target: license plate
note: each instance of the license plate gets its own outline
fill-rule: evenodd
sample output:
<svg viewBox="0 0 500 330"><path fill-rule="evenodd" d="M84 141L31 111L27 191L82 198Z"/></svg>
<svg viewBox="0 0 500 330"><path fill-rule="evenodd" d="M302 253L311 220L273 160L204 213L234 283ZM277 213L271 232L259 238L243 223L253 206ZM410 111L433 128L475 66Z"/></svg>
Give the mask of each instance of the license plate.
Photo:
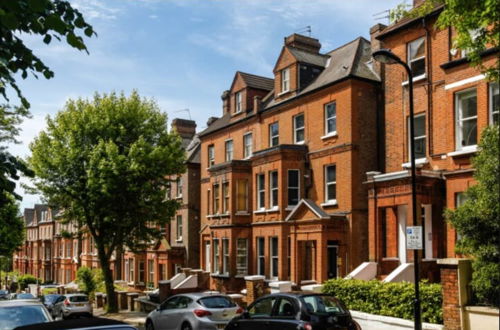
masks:
<svg viewBox="0 0 500 330"><path fill-rule="evenodd" d="M218 324L217 327L217 329L225 329L225 324Z"/></svg>
<svg viewBox="0 0 500 330"><path fill-rule="evenodd" d="M82 307L85 305L83 304L76 304L76 307Z"/></svg>

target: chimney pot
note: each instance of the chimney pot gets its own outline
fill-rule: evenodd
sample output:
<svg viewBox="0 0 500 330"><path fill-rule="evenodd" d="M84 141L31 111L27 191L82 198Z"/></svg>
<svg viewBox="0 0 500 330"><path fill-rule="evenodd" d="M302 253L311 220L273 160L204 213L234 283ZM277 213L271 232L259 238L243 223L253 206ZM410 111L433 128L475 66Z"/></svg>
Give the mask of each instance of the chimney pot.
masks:
<svg viewBox="0 0 500 330"><path fill-rule="evenodd" d="M176 118L174 119L173 119L171 124L172 130L176 131L182 138L185 138L190 139L195 135L196 131L196 125L195 121L177 118Z"/></svg>
<svg viewBox="0 0 500 330"><path fill-rule="evenodd" d="M284 41L285 46L288 46L296 48L312 53L318 54L321 47L319 40L314 38L295 33L285 38L285 43Z"/></svg>

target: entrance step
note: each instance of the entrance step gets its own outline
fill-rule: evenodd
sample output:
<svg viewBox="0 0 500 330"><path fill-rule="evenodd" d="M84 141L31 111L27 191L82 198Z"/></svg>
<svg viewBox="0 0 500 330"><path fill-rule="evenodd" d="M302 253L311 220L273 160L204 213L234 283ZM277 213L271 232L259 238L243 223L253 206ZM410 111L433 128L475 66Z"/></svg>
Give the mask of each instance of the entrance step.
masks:
<svg viewBox="0 0 500 330"><path fill-rule="evenodd" d="M383 279L383 282L400 282L404 281L409 282L414 282L414 267L413 263L404 263L400 265L393 271Z"/></svg>
<svg viewBox="0 0 500 330"><path fill-rule="evenodd" d="M360 265L345 277L345 279L354 279L365 280L367 281L376 278L377 274L377 263L375 262L364 262Z"/></svg>

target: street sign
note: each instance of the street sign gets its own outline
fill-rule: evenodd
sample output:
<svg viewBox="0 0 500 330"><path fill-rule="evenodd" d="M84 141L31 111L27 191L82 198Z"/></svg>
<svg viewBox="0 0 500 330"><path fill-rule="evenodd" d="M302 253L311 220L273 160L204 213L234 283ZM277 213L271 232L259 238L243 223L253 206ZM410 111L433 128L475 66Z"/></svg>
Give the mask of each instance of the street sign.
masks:
<svg viewBox="0 0 500 330"><path fill-rule="evenodd" d="M422 226L413 226L409 227L406 227L406 249L411 250L421 250L423 249L422 242L423 238L422 237Z"/></svg>

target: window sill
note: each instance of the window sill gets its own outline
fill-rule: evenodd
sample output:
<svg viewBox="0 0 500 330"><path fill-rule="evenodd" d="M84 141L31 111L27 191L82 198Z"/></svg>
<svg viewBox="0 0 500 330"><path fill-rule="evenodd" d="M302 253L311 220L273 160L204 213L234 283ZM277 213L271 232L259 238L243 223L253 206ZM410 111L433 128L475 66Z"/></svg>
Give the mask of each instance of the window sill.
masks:
<svg viewBox="0 0 500 330"><path fill-rule="evenodd" d="M320 204L320 206L325 207L329 207L336 206L338 205L337 200L330 200L332 201L328 201Z"/></svg>
<svg viewBox="0 0 500 330"><path fill-rule="evenodd" d="M294 144L299 145L304 145L305 143L304 139L303 141L299 141L294 143Z"/></svg>
<svg viewBox="0 0 500 330"><path fill-rule="evenodd" d="M182 243L183 239L181 238L178 239L174 242L178 243Z"/></svg>
<svg viewBox="0 0 500 330"><path fill-rule="evenodd" d="M249 212L245 211L238 211L234 214L237 216L249 216L250 214Z"/></svg>
<svg viewBox="0 0 500 330"><path fill-rule="evenodd" d="M461 150L457 150L446 154L448 155L446 156L457 157L464 156L475 153L479 150L478 149L477 145L473 145L475 146L469 146Z"/></svg>
<svg viewBox="0 0 500 330"><path fill-rule="evenodd" d="M272 207L274 208L266 209L265 212L268 213L272 213L279 212L279 207Z"/></svg>
<svg viewBox="0 0 500 330"><path fill-rule="evenodd" d="M333 131L335 132L331 132L321 137L322 141L323 140L331 138L338 137L337 131Z"/></svg>
<svg viewBox="0 0 500 330"><path fill-rule="evenodd" d="M425 72L424 74L414 77L413 78L413 83L423 80L427 78L427 74ZM402 86L406 86L409 85L409 81L408 80L401 83Z"/></svg>
<svg viewBox="0 0 500 330"><path fill-rule="evenodd" d="M211 277L222 278L228 279L230 278L229 274L212 273L211 273L210 275Z"/></svg>
<svg viewBox="0 0 500 330"><path fill-rule="evenodd" d="M298 205L290 205L286 207L285 210L286 211L291 211Z"/></svg>
<svg viewBox="0 0 500 330"><path fill-rule="evenodd" d="M283 91L277 94L277 98L278 97L282 96L291 92L291 90L289 89L284 91Z"/></svg>
<svg viewBox="0 0 500 330"><path fill-rule="evenodd" d="M240 110L240 111L232 113L231 117L235 117L245 112L242 110Z"/></svg>
<svg viewBox="0 0 500 330"><path fill-rule="evenodd" d="M415 164L417 168L429 163L429 160L426 158L420 158L415 160ZM411 162L405 162L407 163L403 163L402 166L404 168L411 168Z"/></svg>
<svg viewBox="0 0 500 330"><path fill-rule="evenodd" d="M266 212L266 210L264 209L261 209L253 211L254 214L265 214Z"/></svg>
<svg viewBox="0 0 500 330"><path fill-rule="evenodd" d="M246 274L244 275L242 274L238 274L240 275L235 275L234 278L244 278L249 275Z"/></svg>

